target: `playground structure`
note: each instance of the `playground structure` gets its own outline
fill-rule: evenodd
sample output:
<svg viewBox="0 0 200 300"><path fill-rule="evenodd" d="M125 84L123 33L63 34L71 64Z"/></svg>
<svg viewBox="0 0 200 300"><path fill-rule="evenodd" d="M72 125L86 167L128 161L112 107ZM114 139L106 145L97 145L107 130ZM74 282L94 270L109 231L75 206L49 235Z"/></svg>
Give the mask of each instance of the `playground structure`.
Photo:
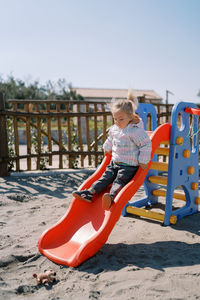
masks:
<svg viewBox="0 0 200 300"><path fill-rule="evenodd" d="M151 164L150 169L144 182L144 186L146 194L145 198L132 202L128 202L125 206L121 214L125 217L129 213L152 219L160 220L166 225L175 224L177 221L185 216L198 212L198 205L200 201L198 194L199 166L198 168L199 158L199 136L198 115L200 115L200 110L197 109L195 104L179 102L173 109L171 119L171 123L166 130L168 130L168 136L167 140L163 140L156 150ZM158 196L166 197L165 208L165 214L154 212L141 207L152 207L158 203ZM173 211L173 200L175 199L185 201L185 205ZM158 154L167 157L168 162L158 162ZM160 147L163 145L168 146L169 147ZM179 127L176 125L180 122ZM167 188L163 189L164 185Z"/></svg>
<svg viewBox="0 0 200 300"><path fill-rule="evenodd" d="M151 115L151 124L152 132L148 132L152 142L152 150L151 159L146 170L139 168L133 179L118 193L109 211L102 210L101 200L103 193L96 194L92 203L81 201L74 198L67 212L59 222L42 234L38 242L39 251L53 261L57 263L75 267L77 266L96 253L106 241L113 228L121 215L135 214L144 217L161 221L166 225L174 224L179 220L185 216L197 213L200 200L198 196L198 182L199 176L198 161L198 147L199 143L198 124L198 116L200 112L193 103L189 103L179 102L173 109L171 119L171 124L166 123L156 128L156 111L152 104L139 104L137 112L143 120L145 127L146 127L148 115ZM98 169L81 185L80 190L87 189L102 175L111 159L111 155L106 155ZM158 197L166 197L164 214L150 210L158 204ZM144 185L146 196L139 200L133 201L133 197L142 184ZM185 205L176 209L173 208L173 199L178 199L184 202ZM161 155L165 157L167 162L160 162L159 158ZM181 126L177 127L177 122L181 118ZM109 192L109 187L103 192Z"/></svg>

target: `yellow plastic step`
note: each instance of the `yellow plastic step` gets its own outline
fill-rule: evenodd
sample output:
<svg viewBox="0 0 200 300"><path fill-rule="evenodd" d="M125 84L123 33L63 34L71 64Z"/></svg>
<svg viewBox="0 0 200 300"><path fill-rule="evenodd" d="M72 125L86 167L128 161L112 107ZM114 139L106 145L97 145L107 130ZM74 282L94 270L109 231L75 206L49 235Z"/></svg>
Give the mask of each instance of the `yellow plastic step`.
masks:
<svg viewBox="0 0 200 300"><path fill-rule="evenodd" d="M166 190L158 189L157 190L153 190L152 193L154 196L159 196L166 197L166 192L167 194ZM185 194L174 192L173 194L173 198L176 199L177 199L181 200L186 201L186 199Z"/></svg>
<svg viewBox="0 0 200 300"><path fill-rule="evenodd" d="M168 163L160 162L156 162L152 161L150 168L151 169L157 170L164 171L168 172Z"/></svg>
<svg viewBox="0 0 200 300"><path fill-rule="evenodd" d="M163 185L167 185L167 177L161 176L149 176L148 179L151 183L162 184Z"/></svg>
<svg viewBox="0 0 200 300"><path fill-rule="evenodd" d="M141 208L131 206L127 206L126 210L127 212L128 213L144 217L151 219L159 220L160 221L164 222L165 215L161 213L155 212ZM171 215L170 219L170 223L172 224L176 224L177 220L177 217L175 215Z"/></svg>
<svg viewBox="0 0 200 300"><path fill-rule="evenodd" d="M169 145L170 143L170 141L168 139L167 141L163 141L159 144Z"/></svg>
<svg viewBox="0 0 200 300"><path fill-rule="evenodd" d="M160 147L156 149L154 153L160 155L169 156L169 148L164 148Z"/></svg>

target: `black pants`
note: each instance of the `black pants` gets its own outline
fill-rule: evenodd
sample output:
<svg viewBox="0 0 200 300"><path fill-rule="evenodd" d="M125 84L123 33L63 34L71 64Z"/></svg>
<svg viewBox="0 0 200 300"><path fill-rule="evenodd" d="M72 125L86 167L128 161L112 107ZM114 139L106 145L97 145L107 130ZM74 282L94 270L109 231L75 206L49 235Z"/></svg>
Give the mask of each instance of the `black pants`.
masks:
<svg viewBox="0 0 200 300"><path fill-rule="evenodd" d="M133 177L137 171L138 170L138 166L127 166L115 164L112 160L111 163L107 166L106 170L99 180L98 180L90 187L94 189L96 193L98 193L104 190L108 185L112 184L111 190L110 191L110 195L114 198L121 188L125 186Z"/></svg>

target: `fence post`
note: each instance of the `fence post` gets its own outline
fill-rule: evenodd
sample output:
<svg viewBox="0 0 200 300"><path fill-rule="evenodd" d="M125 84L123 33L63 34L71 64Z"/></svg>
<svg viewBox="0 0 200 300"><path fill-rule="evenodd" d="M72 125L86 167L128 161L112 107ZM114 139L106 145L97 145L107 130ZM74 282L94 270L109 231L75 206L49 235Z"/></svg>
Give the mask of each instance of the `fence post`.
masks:
<svg viewBox="0 0 200 300"><path fill-rule="evenodd" d="M0 177L8 176L9 175L8 170L8 165L7 160L5 161L2 159L7 158L8 158L9 154L8 153L8 141L6 123L6 115L2 114L0 114L0 139L1 143L0 150ZM2 92L1 94L0 92L0 112L6 111L5 110L4 97Z"/></svg>

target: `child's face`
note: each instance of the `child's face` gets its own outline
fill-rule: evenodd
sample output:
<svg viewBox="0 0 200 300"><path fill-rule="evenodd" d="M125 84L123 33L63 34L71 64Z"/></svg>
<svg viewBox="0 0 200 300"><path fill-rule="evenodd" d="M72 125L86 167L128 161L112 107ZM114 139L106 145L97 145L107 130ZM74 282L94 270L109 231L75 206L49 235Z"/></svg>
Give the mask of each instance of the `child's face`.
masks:
<svg viewBox="0 0 200 300"><path fill-rule="evenodd" d="M121 129L123 129L131 122L133 118L133 114L127 114L126 112L122 111L118 110L120 111L113 112L114 123Z"/></svg>

